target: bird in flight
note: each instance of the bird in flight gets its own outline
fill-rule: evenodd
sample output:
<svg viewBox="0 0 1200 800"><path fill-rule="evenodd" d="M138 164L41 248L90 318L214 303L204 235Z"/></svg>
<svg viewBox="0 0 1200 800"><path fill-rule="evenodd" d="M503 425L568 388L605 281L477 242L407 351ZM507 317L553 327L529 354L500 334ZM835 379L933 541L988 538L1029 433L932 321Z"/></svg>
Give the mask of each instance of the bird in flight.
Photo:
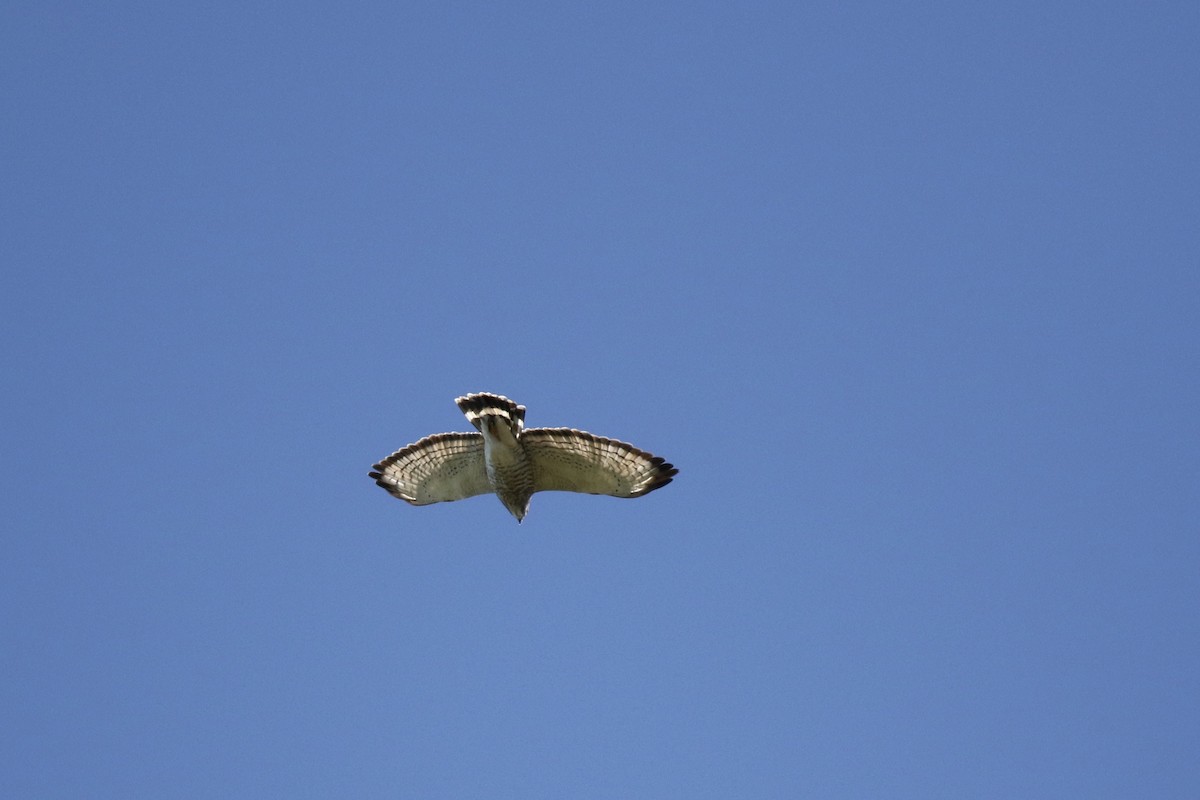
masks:
<svg viewBox="0 0 1200 800"><path fill-rule="evenodd" d="M478 432L433 434L403 448L376 463L368 475L393 496L417 506L493 493L519 522L526 516L533 493L541 491L566 491L628 498L639 497L670 483L679 470L665 460L620 441L569 428L524 428L525 407L503 396L487 393L475 393L456 398L455 402Z"/></svg>

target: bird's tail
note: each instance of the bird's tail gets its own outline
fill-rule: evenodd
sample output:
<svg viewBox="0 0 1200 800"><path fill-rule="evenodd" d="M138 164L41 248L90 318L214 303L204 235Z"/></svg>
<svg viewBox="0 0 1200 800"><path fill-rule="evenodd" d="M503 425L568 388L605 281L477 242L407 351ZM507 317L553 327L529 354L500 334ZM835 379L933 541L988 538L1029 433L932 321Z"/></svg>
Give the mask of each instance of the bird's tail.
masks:
<svg viewBox="0 0 1200 800"><path fill-rule="evenodd" d="M489 416L496 417L510 428L514 437L519 436L524 424L525 407L503 396L489 393L474 393L456 398L455 403L476 429L483 431L482 419Z"/></svg>

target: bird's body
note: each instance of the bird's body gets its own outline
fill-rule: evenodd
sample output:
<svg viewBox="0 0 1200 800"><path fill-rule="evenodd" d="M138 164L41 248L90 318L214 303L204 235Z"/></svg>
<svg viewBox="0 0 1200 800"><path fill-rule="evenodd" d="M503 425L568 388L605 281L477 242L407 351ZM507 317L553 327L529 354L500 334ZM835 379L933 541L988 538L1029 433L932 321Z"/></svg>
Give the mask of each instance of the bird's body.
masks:
<svg viewBox="0 0 1200 800"><path fill-rule="evenodd" d="M497 394L477 393L457 398L455 402L479 433L444 433L427 437L392 454L375 465L370 475L387 492L416 506L453 500L493 491L519 522L526 515L532 495L537 491L558 490L637 498L671 482L677 470L670 464L626 443L569 428L524 428L525 407Z"/></svg>
<svg viewBox="0 0 1200 800"><path fill-rule="evenodd" d="M488 482L506 508L520 521L526 513L531 497L535 490L531 460L520 440L523 424L523 408L499 396L475 394L457 399L457 403L468 419L480 432L482 437L485 472Z"/></svg>

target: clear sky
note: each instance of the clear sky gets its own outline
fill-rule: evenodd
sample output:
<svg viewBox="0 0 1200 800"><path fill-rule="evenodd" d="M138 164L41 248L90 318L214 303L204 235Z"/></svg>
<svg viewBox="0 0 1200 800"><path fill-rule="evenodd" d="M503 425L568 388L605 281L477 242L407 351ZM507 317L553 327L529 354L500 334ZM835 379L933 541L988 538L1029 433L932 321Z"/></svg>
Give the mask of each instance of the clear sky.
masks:
<svg viewBox="0 0 1200 800"><path fill-rule="evenodd" d="M3 551L0 561L0 796L15 798L1065 798L1200 796L1200 6L1194 2L823 3L50 3L9 3L0 30L0 199ZM638 501L545 493L519 526L493 496L415 509L386 495L366 475L374 461L429 433L468 429L452 398L470 391L502 392L527 406L529 425L571 426L630 441L677 464L675 483Z"/></svg>

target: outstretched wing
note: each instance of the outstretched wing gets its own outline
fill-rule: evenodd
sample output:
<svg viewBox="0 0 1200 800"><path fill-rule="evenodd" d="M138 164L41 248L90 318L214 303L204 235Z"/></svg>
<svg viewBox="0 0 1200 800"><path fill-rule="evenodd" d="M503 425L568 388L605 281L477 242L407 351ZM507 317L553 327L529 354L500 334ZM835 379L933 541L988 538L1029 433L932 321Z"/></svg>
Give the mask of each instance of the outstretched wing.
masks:
<svg viewBox="0 0 1200 800"><path fill-rule="evenodd" d="M525 430L520 438L533 466L535 492L553 490L609 495L619 497L638 497L670 483L678 470L664 460L627 443L568 428L534 428Z"/></svg>
<svg viewBox="0 0 1200 800"><path fill-rule="evenodd" d="M477 433L443 433L429 436L394 453L375 465L370 475L378 485L394 496L414 505L424 505L439 502L456 500L493 491L487 480L484 456L483 437Z"/></svg>

